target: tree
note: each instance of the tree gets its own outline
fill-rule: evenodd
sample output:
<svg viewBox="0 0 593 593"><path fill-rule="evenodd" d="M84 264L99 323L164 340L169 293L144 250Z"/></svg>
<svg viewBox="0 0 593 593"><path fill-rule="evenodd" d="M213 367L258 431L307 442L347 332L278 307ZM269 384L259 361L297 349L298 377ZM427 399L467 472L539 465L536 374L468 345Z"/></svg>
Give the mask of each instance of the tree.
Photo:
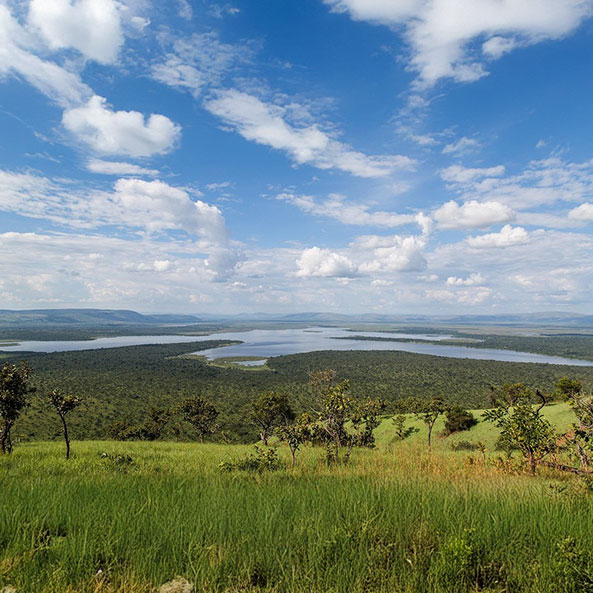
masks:
<svg viewBox="0 0 593 593"><path fill-rule="evenodd" d="M441 398L436 397L429 400L417 398L413 398L408 401L407 405L411 406L411 410L417 418L427 425L428 433L428 449L431 450L432 446L432 432L437 419L443 414L449 410L449 405Z"/></svg>
<svg viewBox="0 0 593 593"><path fill-rule="evenodd" d="M469 430L479 422L472 413L458 406L454 406L449 409L446 414L445 425L445 435L450 435L456 432L466 431Z"/></svg>
<svg viewBox="0 0 593 593"><path fill-rule="evenodd" d="M572 434L566 435L567 441L573 446L583 468L588 472L591 461L591 454L593 450L593 397L583 393L583 386L581 381L563 377L557 381L555 393L558 397L567 401L571 407L577 419L573 426Z"/></svg>
<svg viewBox="0 0 593 593"><path fill-rule="evenodd" d="M61 394L59 391L55 390L48 394L48 398L50 402L54 407L60 418L62 424L63 434L66 445L66 459L70 459L70 442L66 420L66 415L80 405L80 399L74 396L68 396Z"/></svg>
<svg viewBox="0 0 593 593"><path fill-rule="evenodd" d="M37 390L29 385L29 380L33 370L23 361L19 367L9 363L5 363L0 370L0 417L2 420L2 431L0 434L0 454L11 453L12 449L11 431L14 424L19 417L23 409L29 405L28 395Z"/></svg>
<svg viewBox="0 0 593 593"><path fill-rule="evenodd" d="M566 377L561 377L556 383L555 388L555 395L561 399L568 401L582 394L583 389L583 385L581 381L577 379L573 379Z"/></svg>
<svg viewBox="0 0 593 593"><path fill-rule="evenodd" d="M201 443L203 443L205 435L214 433L218 428L216 421L219 413L213 405L206 400L200 397L186 398L178 408L184 420L192 424L198 433Z"/></svg>
<svg viewBox="0 0 593 593"><path fill-rule="evenodd" d="M259 396L249 407L249 416L251 421L259 428L261 441L264 445L268 445L268 441L277 427L288 424L294 417L294 413L290 405L286 395L275 392L266 392Z"/></svg>
<svg viewBox="0 0 593 593"><path fill-rule="evenodd" d="M483 413L485 419L492 422L501 429L501 442L509 448L515 448L519 450L528 464L531 473L535 475L538 462L556 448L556 436L553 428L549 422L541 415L541 411L546 404L546 399L538 389L535 393L542 403L536 407L531 404L530 391L526 390L521 393L520 397L513 399L513 406L503 399L499 399L497 407Z"/></svg>
<svg viewBox="0 0 593 593"><path fill-rule="evenodd" d="M320 409L317 414L316 432L320 435L325 443L328 464L339 462L348 463L353 446L373 446L374 442L373 432L380 422L378 415L384 408L383 400L359 400L350 396L350 382L346 380L325 389L325 395L321 401Z"/></svg>
<svg viewBox="0 0 593 593"><path fill-rule="evenodd" d="M281 425L278 429L279 437L286 442L291 453L292 461L292 467L294 468L296 464L296 454L302 445L312 439L312 433L313 419L311 415L307 413L303 413L300 417L295 420L292 424L287 424Z"/></svg>
<svg viewBox="0 0 593 593"><path fill-rule="evenodd" d="M132 437L136 437L144 440L151 441L158 440L162 435L172 416L172 411L166 407L158 407L150 406L148 413L148 417L146 421L136 429L131 431Z"/></svg>
<svg viewBox="0 0 593 593"><path fill-rule="evenodd" d="M406 423L407 419L406 415L402 414L398 414L392 418L392 422L395 428L396 436L399 440L403 440L412 434L418 432L418 428L414 427L406 427Z"/></svg>
<svg viewBox="0 0 593 593"><path fill-rule="evenodd" d="M355 434L355 446L374 448L375 444L374 431L381 423L380 415L384 412L386 405L384 400L367 398L366 400L355 400L355 404L350 414L350 422Z"/></svg>

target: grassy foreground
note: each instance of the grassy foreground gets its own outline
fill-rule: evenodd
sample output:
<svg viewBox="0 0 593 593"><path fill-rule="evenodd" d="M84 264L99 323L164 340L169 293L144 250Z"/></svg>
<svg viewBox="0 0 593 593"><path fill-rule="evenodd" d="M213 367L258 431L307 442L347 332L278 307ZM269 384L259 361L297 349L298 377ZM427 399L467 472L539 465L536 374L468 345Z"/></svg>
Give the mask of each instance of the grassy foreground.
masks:
<svg viewBox="0 0 593 593"><path fill-rule="evenodd" d="M449 453L441 443L430 456L417 441L355 452L350 467L326 468L321 450L306 448L299 457L298 467L265 474L221 473L217 463L241 455L250 448L240 446L163 443L75 442L73 460L64 461L62 443L32 443L19 446L12 457L0 458L0 591L10 584L20 593L150 593L179 574L195 584L196 591L321 593L332 592L435 592L489 591L554 593L593 591L593 505L587 484L576 478L544 473L537 477L507 473L469 453ZM131 461L100 457L103 452L131 457Z"/></svg>

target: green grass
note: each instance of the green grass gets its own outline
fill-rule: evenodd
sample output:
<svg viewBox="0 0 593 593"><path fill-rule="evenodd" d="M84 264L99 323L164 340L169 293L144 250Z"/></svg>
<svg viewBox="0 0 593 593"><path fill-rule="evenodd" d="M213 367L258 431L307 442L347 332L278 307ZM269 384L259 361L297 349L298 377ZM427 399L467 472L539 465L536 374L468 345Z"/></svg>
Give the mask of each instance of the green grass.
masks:
<svg viewBox="0 0 593 593"><path fill-rule="evenodd" d="M497 454L491 451L486 464L473 454L450 452L449 441L454 438L492 442L496 435L490 424L482 423L460 436L436 439L433 454L427 454L422 432L402 443L394 443L389 420L379 430L377 450L355 450L350 467L326 467L322 450L308 447L299 455L296 470L289 469L287 450L279 449L286 468L268 474L220 473L218 464L252 450L246 446L181 443L74 442L72 460L64 460L62 442L20 444L12 456L0 458L0 589L11 584L20 593L156 593L159 585L180 575L193 582L198 592L341 593L393 593L522 592L553 593L590 591L593 583L592 522L593 502L584 481L543 470L539 477L504 473L492 461ZM566 405L551 406L547 412L558 424L568 420ZM103 452L131 457L132 463L100 458Z"/></svg>
<svg viewBox="0 0 593 593"><path fill-rule="evenodd" d="M442 415L436 422L433 432L433 445L435 449L444 451L450 450L452 445L464 440L476 444L480 441L493 453L499 433L492 423L486 422L482 419L483 410L470 410L479 421L471 430L455 433L447 437L443 437L445 419ZM550 421L559 433L564 433L568 431L575 419L574 414L567 403L559 403L553 402L545 407L542 412L545 418ZM396 441L391 417L387 417L375 431L377 446L384 447ZM413 415L407 415L408 420L406 426L415 427L418 431L406 439L406 443L422 446L427 440L427 426L421 421L415 419Z"/></svg>

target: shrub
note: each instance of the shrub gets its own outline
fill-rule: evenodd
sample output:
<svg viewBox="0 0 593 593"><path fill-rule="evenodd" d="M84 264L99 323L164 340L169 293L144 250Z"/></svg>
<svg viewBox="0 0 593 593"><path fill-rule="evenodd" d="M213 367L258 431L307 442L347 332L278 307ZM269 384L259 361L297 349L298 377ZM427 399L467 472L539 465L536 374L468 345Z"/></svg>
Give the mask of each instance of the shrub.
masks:
<svg viewBox="0 0 593 593"><path fill-rule="evenodd" d="M236 460L223 462L219 464L220 470L229 472L234 470L254 472L260 473L266 471L272 471L280 469L282 465L277 452L275 448L263 449L255 446L255 452L246 454L243 458Z"/></svg>
<svg viewBox="0 0 593 593"><path fill-rule="evenodd" d="M445 429L444 434L447 436L454 433L469 430L478 423L478 420L474 417L472 413L459 407L452 407L447 413L445 423Z"/></svg>

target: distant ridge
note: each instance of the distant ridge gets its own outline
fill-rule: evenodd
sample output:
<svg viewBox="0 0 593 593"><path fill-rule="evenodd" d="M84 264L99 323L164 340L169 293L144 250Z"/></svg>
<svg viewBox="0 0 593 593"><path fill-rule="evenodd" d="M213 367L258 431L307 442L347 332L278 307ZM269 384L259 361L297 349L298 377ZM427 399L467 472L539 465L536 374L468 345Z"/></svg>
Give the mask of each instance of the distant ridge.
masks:
<svg viewBox="0 0 593 593"><path fill-rule="evenodd" d="M189 325L214 322L239 323L271 322L324 324L347 323L392 323L416 325L426 324L459 325L540 326L544 325L568 327L593 327L593 315L561 312L546 312L505 315L407 315L366 314L351 315L321 312L309 312L286 314L247 313L232 315L203 314L195 315L165 314L154 314L146 315L130 310L92 309L63 309L9 310L0 310L0 326L8 327L71 326L176 325Z"/></svg>
<svg viewBox="0 0 593 593"><path fill-rule="evenodd" d="M100 325L104 326L166 324L194 324L200 321L197 317L186 315L165 314L159 315L145 315L129 310L89 309L40 309L38 310L24 310L20 311L10 310L0 310L0 324L6 326L23 326L64 325Z"/></svg>

